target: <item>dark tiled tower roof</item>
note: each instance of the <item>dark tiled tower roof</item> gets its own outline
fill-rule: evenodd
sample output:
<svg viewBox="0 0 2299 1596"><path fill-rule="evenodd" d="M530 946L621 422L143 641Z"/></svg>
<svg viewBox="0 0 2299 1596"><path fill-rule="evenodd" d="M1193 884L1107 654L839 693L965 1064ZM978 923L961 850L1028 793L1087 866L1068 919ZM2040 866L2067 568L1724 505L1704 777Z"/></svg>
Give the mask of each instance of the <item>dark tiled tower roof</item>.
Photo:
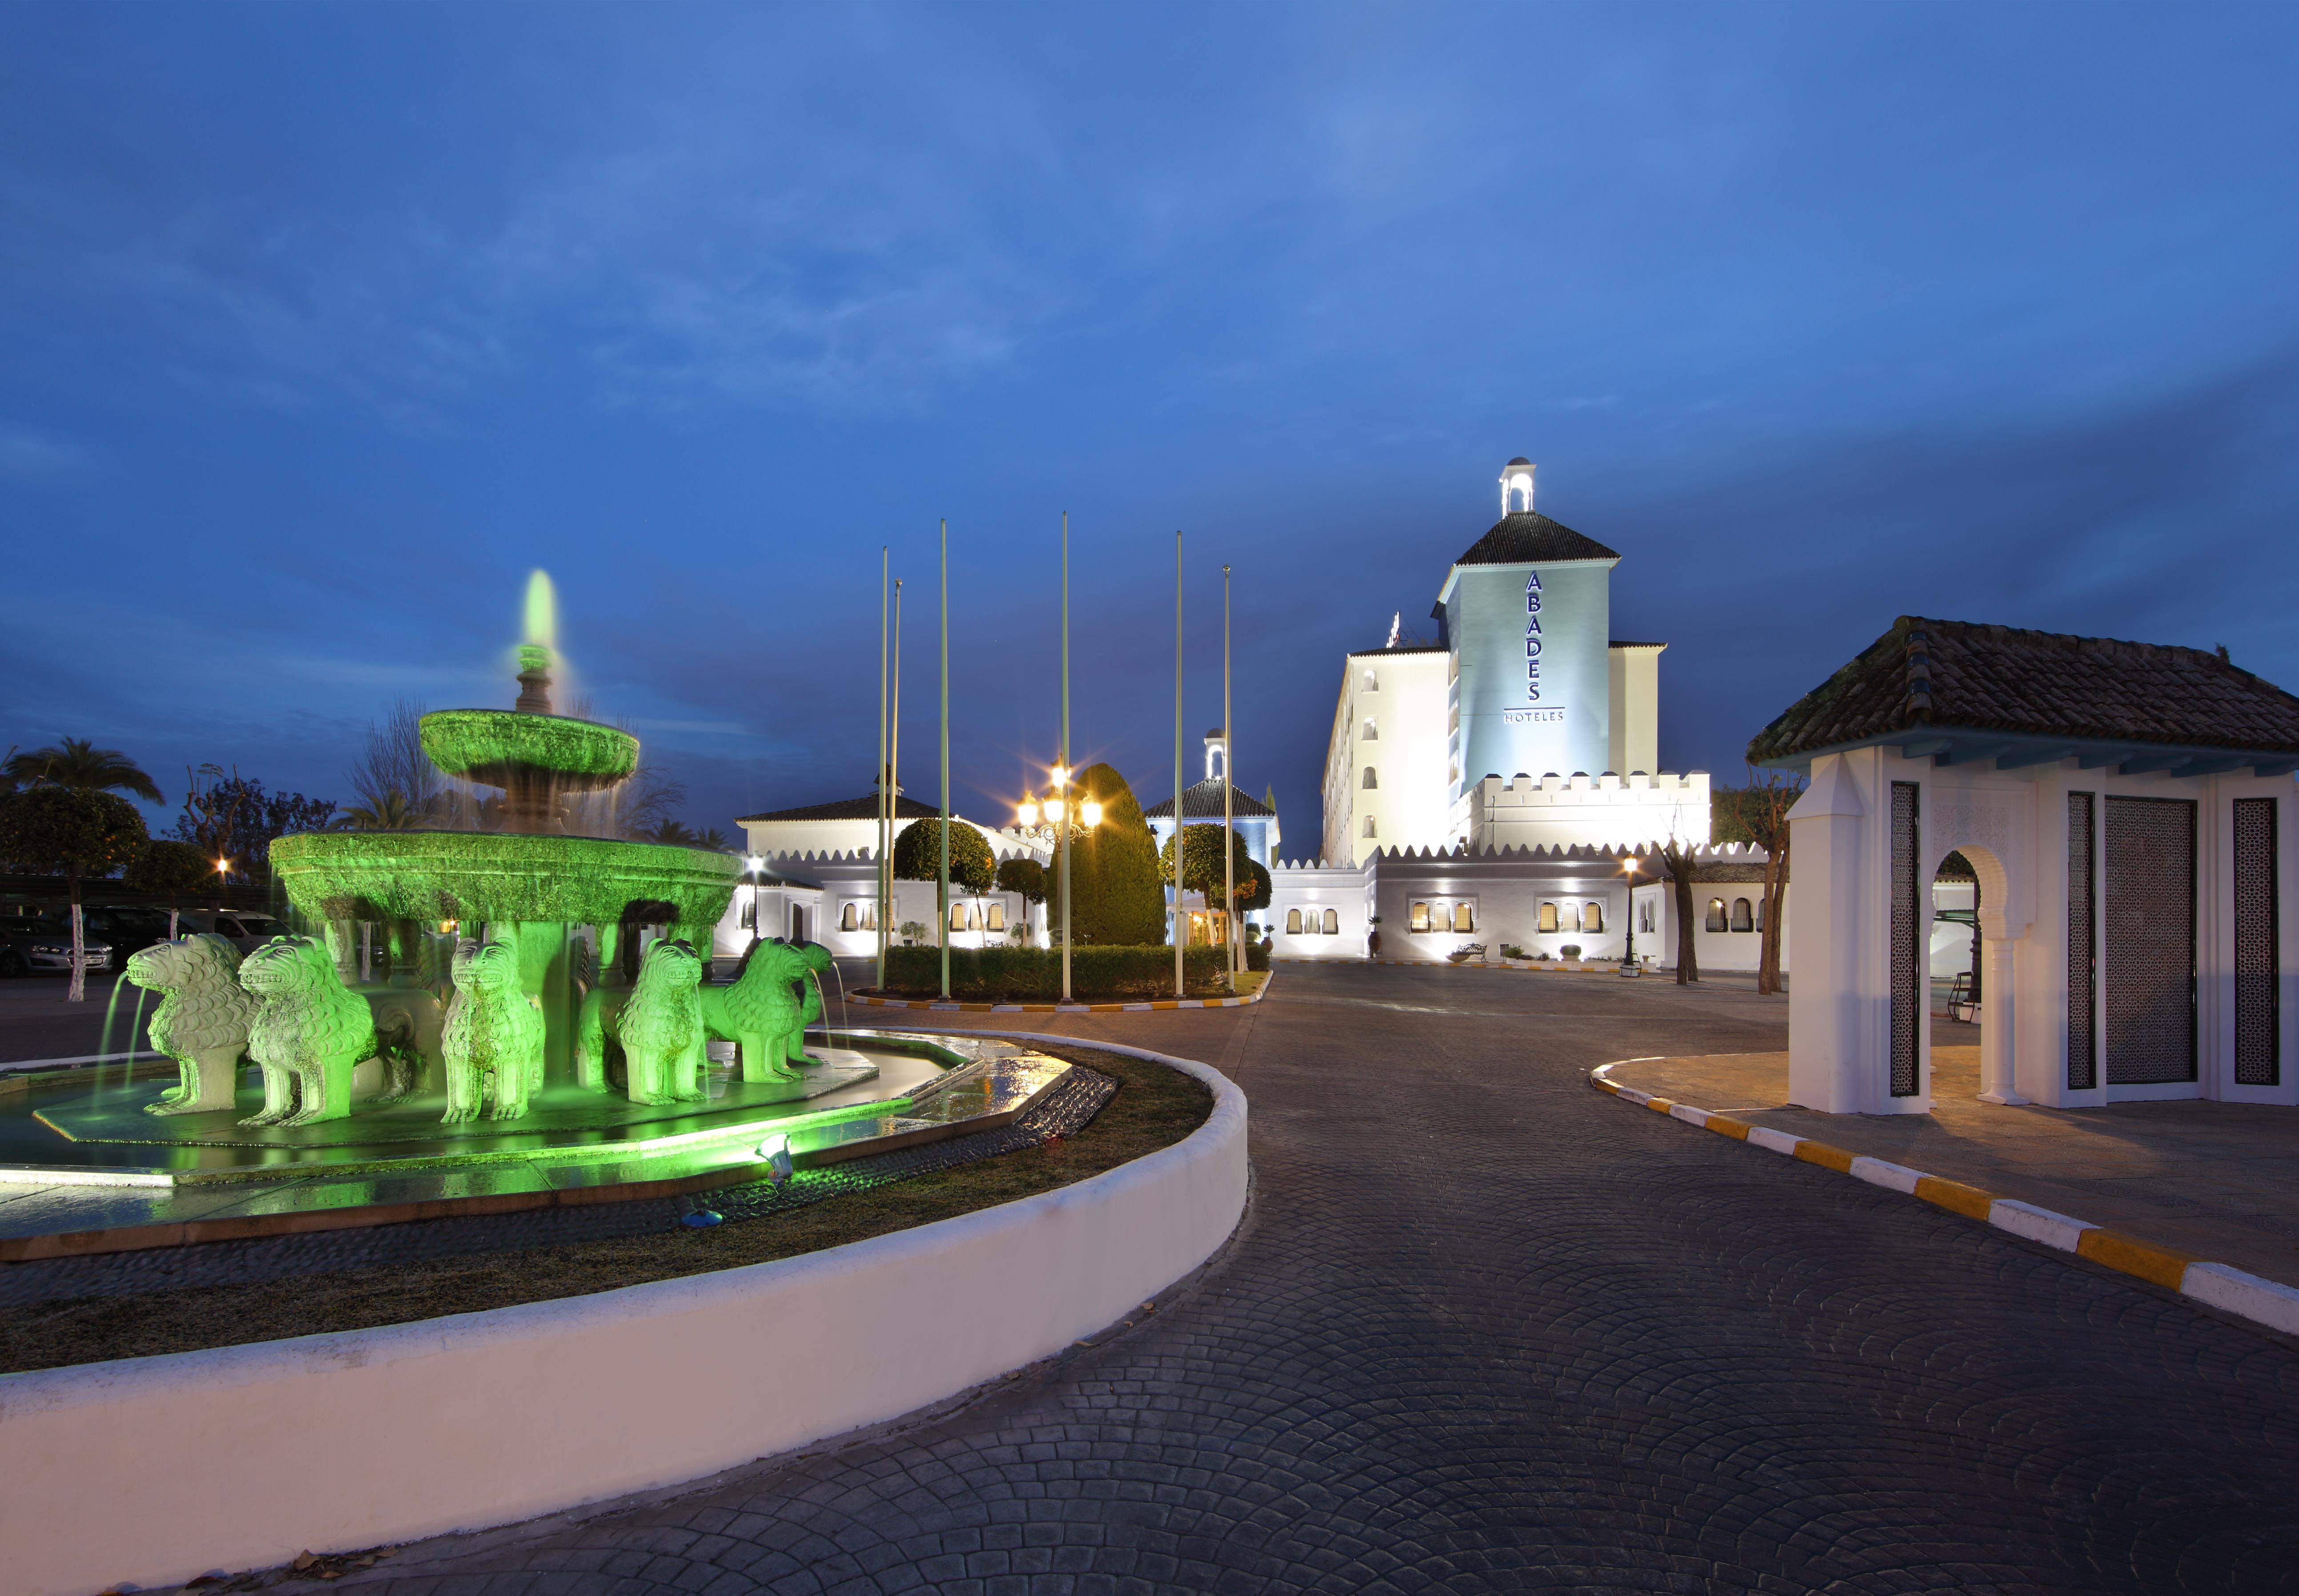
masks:
<svg viewBox="0 0 2299 1596"><path fill-rule="evenodd" d="M1579 561L1618 560L1617 553L1539 512L1521 511L1506 515L1453 563L1459 565L1541 563Z"/></svg>
<svg viewBox="0 0 2299 1596"><path fill-rule="evenodd" d="M1223 779L1212 777L1183 790L1183 821L1204 819L1219 820L1223 812ZM1275 811L1240 789L1232 794L1232 819L1241 819L1272 817ZM1143 810L1145 819L1172 818L1173 801L1170 797Z"/></svg>
<svg viewBox="0 0 2299 1596"><path fill-rule="evenodd" d="M2299 698L2204 650L1905 616L1867 649L1784 711L1750 742L1746 754L1751 763L1781 761L1924 727L2118 743L2299 752Z"/></svg>

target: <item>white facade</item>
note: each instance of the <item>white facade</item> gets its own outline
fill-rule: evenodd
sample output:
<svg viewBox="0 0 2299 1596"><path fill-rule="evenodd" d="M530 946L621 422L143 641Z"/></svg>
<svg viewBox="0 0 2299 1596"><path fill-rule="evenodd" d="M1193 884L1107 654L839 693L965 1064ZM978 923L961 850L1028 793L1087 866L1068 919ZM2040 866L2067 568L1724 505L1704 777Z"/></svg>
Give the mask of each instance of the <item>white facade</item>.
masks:
<svg viewBox="0 0 2299 1596"><path fill-rule="evenodd" d="M1507 781L1488 776L1470 793L1468 844L1473 852L1506 848L1578 846L1655 850L1671 840L1698 845L1706 844L1711 834L1710 777L1706 773L1617 776L1608 771L1598 777L1548 775L1538 780L1521 773Z"/></svg>
<svg viewBox="0 0 2299 1596"><path fill-rule="evenodd" d="M839 853L767 855L761 871L743 880L713 935L715 957L739 958L752 940L754 922L760 935L817 942L841 958L875 958L877 952L877 869L874 855L866 850ZM952 947L971 948L1014 944L1049 946L1043 904L1031 904L1019 894L993 891L975 896L952 885L949 939ZM918 944L934 944L939 885L936 881L895 880L888 919L892 946L904 943L903 926L914 926Z"/></svg>

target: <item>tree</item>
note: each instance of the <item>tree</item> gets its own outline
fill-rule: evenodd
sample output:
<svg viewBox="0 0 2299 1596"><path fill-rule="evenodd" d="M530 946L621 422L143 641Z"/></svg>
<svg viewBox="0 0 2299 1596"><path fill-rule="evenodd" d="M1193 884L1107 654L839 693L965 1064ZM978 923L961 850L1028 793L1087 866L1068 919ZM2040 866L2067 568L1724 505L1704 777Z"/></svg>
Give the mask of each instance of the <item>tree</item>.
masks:
<svg viewBox="0 0 2299 1596"><path fill-rule="evenodd" d="M1200 893L1209 905L1218 902L1222 894L1224 874L1221 842L1224 828L1217 825L1201 823L1182 827L1184 849L1183 889ZM1243 835L1232 830L1231 871L1236 892L1235 908L1242 910L1256 889L1255 873L1259 868L1248 853ZM1173 882L1174 839L1169 836L1159 853L1159 880L1169 886Z"/></svg>
<svg viewBox="0 0 2299 1596"><path fill-rule="evenodd" d="M367 798L365 802L343 811L336 820L336 827L368 832L407 831L426 828L428 816L400 790L394 787Z"/></svg>
<svg viewBox="0 0 2299 1596"><path fill-rule="evenodd" d="M1075 832L1071 847L1071 933L1077 943L1109 945L1155 945L1164 943L1166 913L1155 838L1128 784L1111 766L1097 763L1077 773L1071 794L1082 803L1090 800L1100 804L1100 820L1093 829ZM1060 906L1058 879L1050 880L1050 899L1058 916Z"/></svg>
<svg viewBox="0 0 2299 1596"><path fill-rule="evenodd" d="M361 804L347 813L382 817L395 794L400 811L411 818L406 824L383 824L360 820L358 830L401 830L422 828L436 820L445 806L447 783L421 744L422 706L400 698L381 724L370 723L363 750L347 771L349 785Z"/></svg>
<svg viewBox="0 0 2299 1596"><path fill-rule="evenodd" d="M699 837L692 829L676 819L665 818L644 828L629 833L633 840L668 845L694 846L699 843Z"/></svg>
<svg viewBox="0 0 2299 1596"><path fill-rule="evenodd" d="M105 876L131 863L148 840L144 819L130 803L107 791L44 783L0 799L0 858L31 870L62 873L67 879L71 908L71 958L68 1002L80 1002L85 996L85 954L80 885L83 875Z"/></svg>
<svg viewBox="0 0 2299 1596"><path fill-rule="evenodd" d="M1017 857L1000 861L997 867L995 884L999 890L1019 894L1030 904L1040 904L1046 901L1048 890L1046 869L1033 859Z"/></svg>
<svg viewBox="0 0 2299 1596"><path fill-rule="evenodd" d="M267 793L259 781L240 777L236 770L228 777L215 764L205 764L187 772L188 791L172 837L196 845L212 860L228 860L228 873L251 880L268 874L270 844L280 835L329 829L336 809L333 801L307 798L299 793Z"/></svg>
<svg viewBox="0 0 2299 1596"><path fill-rule="evenodd" d="M1764 849L1767 854L1763 888L1762 935L1757 988L1760 993L1777 993L1780 989L1780 960L1783 922L1782 910L1788 884L1792 830L1787 816L1806 786L1803 778L1790 773L1769 770L1760 773L1751 768L1746 787L1722 789L1712 794L1712 833L1714 841L1749 844Z"/></svg>
<svg viewBox="0 0 2299 1596"><path fill-rule="evenodd" d="M708 827L696 836L693 845L712 852L733 852L733 845L729 838L718 827Z"/></svg>
<svg viewBox="0 0 2299 1596"><path fill-rule="evenodd" d="M996 875L996 863L983 833L970 823L954 819L950 824L950 881L953 890L962 889L976 900L976 922L980 920L978 895L992 887ZM897 835L892 852L893 875L900 879L934 881L940 880L942 822L939 815L914 820ZM939 940L948 932L946 922L936 934Z"/></svg>
<svg viewBox="0 0 2299 1596"><path fill-rule="evenodd" d="M1698 974L1695 934L1693 884L1697 877L1697 867L1693 857L1695 846L1672 835L1660 851L1672 885L1678 930L1678 957L1675 968L1676 983L1681 985L1697 983Z"/></svg>
<svg viewBox="0 0 2299 1596"><path fill-rule="evenodd" d="M162 794L149 776L120 750L94 747L91 740L67 737L48 747L11 754L5 765L6 775L20 786L47 784L73 789L107 792L126 791L154 803L163 802Z"/></svg>
<svg viewBox="0 0 2299 1596"><path fill-rule="evenodd" d="M170 938L178 935L178 894L194 891L216 878L213 861L190 843L162 839L148 842L125 872L123 883L136 890L164 895L170 904Z"/></svg>

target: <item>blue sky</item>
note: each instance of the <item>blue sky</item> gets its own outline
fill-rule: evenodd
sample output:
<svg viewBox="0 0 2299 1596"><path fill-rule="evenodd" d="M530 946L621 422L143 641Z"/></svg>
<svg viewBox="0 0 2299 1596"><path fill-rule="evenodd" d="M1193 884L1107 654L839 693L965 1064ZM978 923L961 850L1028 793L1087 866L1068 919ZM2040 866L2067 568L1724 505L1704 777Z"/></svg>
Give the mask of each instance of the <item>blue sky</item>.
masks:
<svg viewBox="0 0 2299 1596"><path fill-rule="evenodd" d="M1448 562L1493 520L1497 467L1520 452L1540 462L1540 508L1616 548L1614 634L1664 639L1662 762L1737 777L1747 737L1904 611L2199 644L2299 687L2290 606L2299 488L2299 12L2287 6L1377 6L17 5L0 8L0 514L8 576L0 742L89 736L140 757L174 800L198 760L337 799L364 727L393 702L506 703L525 571L553 573L572 671L689 785L692 824L864 791L875 738L878 547L907 579L905 786L932 794L935 520L950 518L957 802L992 814L1053 750L1056 529L1072 513L1077 744L1154 795L1170 784L1172 532L1187 532L1190 746L1219 717L1219 564L1235 568L1239 778L1278 789L1291 854L1315 847L1318 781L1343 653L1426 614Z"/></svg>

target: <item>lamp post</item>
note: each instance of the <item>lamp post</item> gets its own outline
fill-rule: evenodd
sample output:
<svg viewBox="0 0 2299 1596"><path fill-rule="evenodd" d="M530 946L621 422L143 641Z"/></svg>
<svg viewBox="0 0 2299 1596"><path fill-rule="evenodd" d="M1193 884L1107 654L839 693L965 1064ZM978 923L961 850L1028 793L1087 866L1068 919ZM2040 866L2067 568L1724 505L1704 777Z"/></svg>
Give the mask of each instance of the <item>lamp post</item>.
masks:
<svg viewBox="0 0 2299 1596"><path fill-rule="evenodd" d="M1061 1002L1072 1002L1071 977L1068 852L1073 833L1098 827L1102 808L1097 801L1085 797L1075 803L1074 814L1067 790L1073 774L1059 762L1050 771L1050 783L1042 796L1025 795L1017 807L1017 828L1029 835L1051 841L1056 850L1062 909L1061 922L1062 971Z"/></svg>
<svg viewBox="0 0 2299 1596"><path fill-rule="evenodd" d="M1629 880L1629 896L1627 904L1626 950L1621 974L1631 977L1640 976L1640 968L1637 963L1634 947L1636 911L1634 894L1636 875L1641 861L1632 854L1624 860L1623 869Z"/></svg>
<svg viewBox="0 0 2299 1596"><path fill-rule="evenodd" d="M750 882L752 889L751 920L752 941L754 944L761 939L759 922L759 877L763 870L765 860L759 855L746 855L743 860L743 875Z"/></svg>

